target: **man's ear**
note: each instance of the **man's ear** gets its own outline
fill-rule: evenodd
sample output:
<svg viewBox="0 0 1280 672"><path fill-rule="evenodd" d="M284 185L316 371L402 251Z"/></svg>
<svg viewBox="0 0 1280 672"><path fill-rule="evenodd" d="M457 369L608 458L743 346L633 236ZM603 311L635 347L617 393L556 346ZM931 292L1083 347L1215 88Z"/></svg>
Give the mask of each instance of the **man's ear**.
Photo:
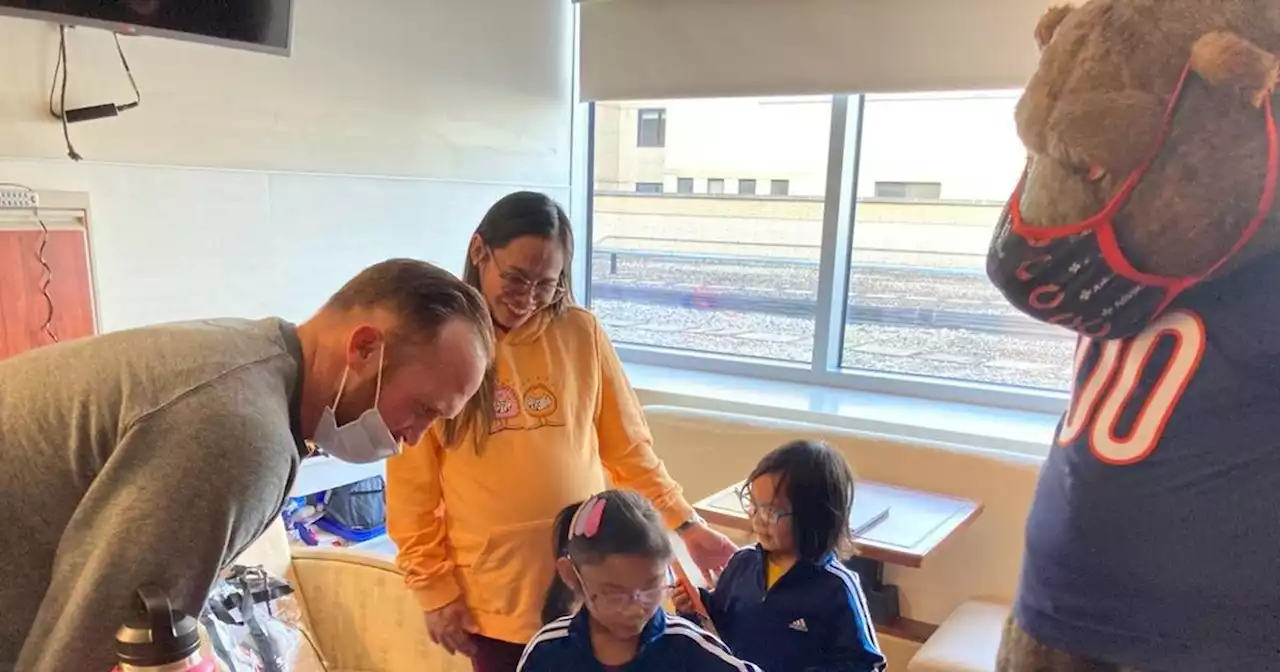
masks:
<svg viewBox="0 0 1280 672"><path fill-rule="evenodd" d="M1212 85L1232 87L1247 101L1255 107L1260 107L1267 98L1274 94L1280 75L1280 59L1244 38L1230 32L1214 31L1201 36L1192 48L1191 66L1194 71Z"/></svg>
<svg viewBox="0 0 1280 672"><path fill-rule="evenodd" d="M346 356L348 365L352 370L361 371L371 363L376 367L379 350L385 343L385 335L381 329L371 324L360 324L351 333L348 340Z"/></svg>
<svg viewBox="0 0 1280 672"><path fill-rule="evenodd" d="M1043 50L1049 43L1060 24L1076 9L1070 5L1059 5L1050 8L1043 14L1035 29L1035 38L1039 49Z"/></svg>

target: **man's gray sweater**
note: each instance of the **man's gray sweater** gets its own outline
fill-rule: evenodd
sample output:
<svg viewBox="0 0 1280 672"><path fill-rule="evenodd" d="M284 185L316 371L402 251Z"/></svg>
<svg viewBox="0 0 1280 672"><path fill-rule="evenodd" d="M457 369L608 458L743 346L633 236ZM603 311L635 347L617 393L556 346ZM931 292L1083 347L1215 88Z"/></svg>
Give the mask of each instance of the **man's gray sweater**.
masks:
<svg viewBox="0 0 1280 672"><path fill-rule="evenodd" d="M158 325L45 347L0 362L0 546L9 558L0 567L0 669L24 672L108 671L113 664L113 634L131 608L133 591L142 583L155 583L168 590L175 606L195 615L221 567L245 549L278 514L294 479L303 447L298 428L301 376L301 351L295 327L279 319L224 320Z"/></svg>

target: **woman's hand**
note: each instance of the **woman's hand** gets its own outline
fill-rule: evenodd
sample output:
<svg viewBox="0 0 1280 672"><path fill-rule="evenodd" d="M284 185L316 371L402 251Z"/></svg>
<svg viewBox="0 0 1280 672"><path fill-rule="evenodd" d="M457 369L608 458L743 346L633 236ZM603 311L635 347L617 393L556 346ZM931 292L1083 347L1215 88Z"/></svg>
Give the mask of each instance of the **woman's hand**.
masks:
<svg viewBox="0 0 1280 672"><path fill-rule="evenodd" d="M703 522L695 522L687 527L680 535L692 559L702 571L709 585L713 585L715 577L722 571L732 556L739 548L724 535L710 528Z"/></svg>
<svg viewBox="0 0 1280 672"><path fill-rule="evenodd" d="M425 612L425 622L432 641L444 648L450 654L459 654L470 657L475 654L475 645L471 638L471 634L476 633L478 629L465 603L461 598L437 610Z"/></svg>
<svg viewBox="0 0 1280 672"><path fill-rule="evenodd" d="M672 595L672 603L678 613L683 614L692 614L696 612L695 604L685 584L682 583L677 585Z"/></svg>

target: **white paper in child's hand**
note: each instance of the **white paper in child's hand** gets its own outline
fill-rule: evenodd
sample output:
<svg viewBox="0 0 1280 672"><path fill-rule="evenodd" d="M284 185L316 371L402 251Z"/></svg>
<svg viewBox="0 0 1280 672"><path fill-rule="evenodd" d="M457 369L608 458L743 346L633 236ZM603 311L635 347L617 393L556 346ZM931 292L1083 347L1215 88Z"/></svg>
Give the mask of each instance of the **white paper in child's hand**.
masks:
<svg viewBox="0 0 1280 672"><path fill-rule="evenodd" d="M702 571L693 560L683 541L678 534L671 532L669 536L675 555L675 559L695 588L710 588Z"/></svg>

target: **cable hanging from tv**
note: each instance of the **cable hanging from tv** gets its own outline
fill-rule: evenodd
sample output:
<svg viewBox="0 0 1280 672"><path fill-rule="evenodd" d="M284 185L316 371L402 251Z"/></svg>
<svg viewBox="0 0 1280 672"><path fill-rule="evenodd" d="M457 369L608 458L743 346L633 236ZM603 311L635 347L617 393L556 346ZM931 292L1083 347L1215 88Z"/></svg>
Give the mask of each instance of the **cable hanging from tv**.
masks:
<svg viewBox="0 0 1280 672"><path fill-rule="evenodd" d="M84 158L75 149L69 134L69 124L116 116L121 113L139 106L141 101L141 94L122 47L118 33L113 33L116 49L123 67L134 93L134 100L123 104L107 103L70 109L66 109L66 99L69 76L69 68L66 33L68 25L59 25L59 49L49 95L49 111L51 115L60 120L69 157L78 162ZM56 109L54 104L55 92L59 92L59 102Z"/></svg>

